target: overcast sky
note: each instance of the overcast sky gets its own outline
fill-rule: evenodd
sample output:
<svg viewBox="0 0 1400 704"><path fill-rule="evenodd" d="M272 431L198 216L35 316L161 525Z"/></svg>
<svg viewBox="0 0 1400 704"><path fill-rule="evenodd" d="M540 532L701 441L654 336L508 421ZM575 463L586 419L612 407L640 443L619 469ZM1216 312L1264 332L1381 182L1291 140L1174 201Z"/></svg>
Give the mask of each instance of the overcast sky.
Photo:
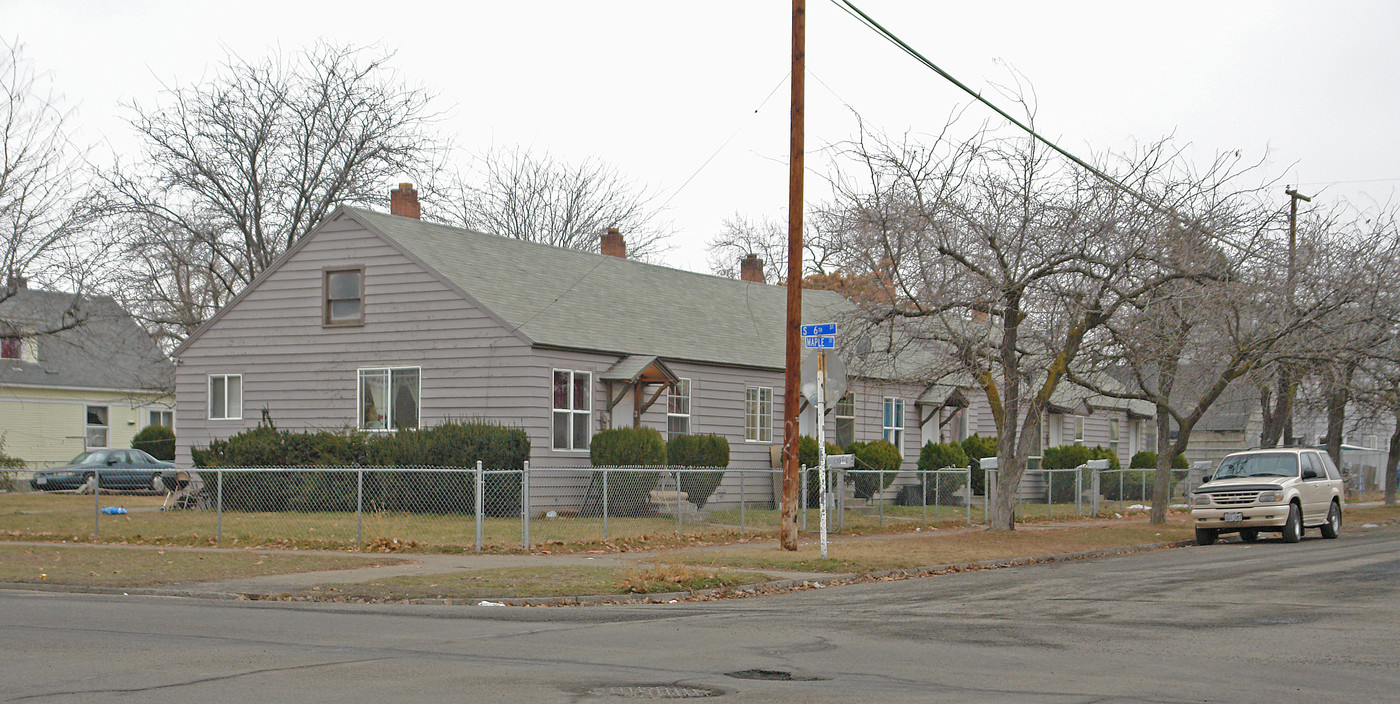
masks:
<svg viewBox="0 0 1400 704"><path fill-rule="evenodd" d="M130 155L136 150L121 103L156 101L163 86L186 86L208 75L229 50L252 61L277 48L296 50L320 38L382 47L397 52L392 64L406 78L435 92L446 115L440 128L464 151L519 144L569 160L597 156L656 193L676 231L665 264L706 271L705 245L728 215L786 217L790 3L785 0L715 1L459 2L219 2L0 0L0 34L24 45L26 56L76 110L79 140ZM1012 66L1035 88L1039 128L1081 156L1174 134L1202 162L1227 149L1266 162L1270 173L1325 202L1342 196L1361 206L1390 201L1400 180L1400 135L1397 131L1400 3L1389 1L1046 2L855 0L858 6L952 74L979 90L1007 81ZM868 126L892 133L934 133L968 97L873 34L827 0L808 0L807 147L809 168L825 173L823 148L854 136L857 112ZM821 202L827 191L815 172L808 181L807 202Z"/></svg>

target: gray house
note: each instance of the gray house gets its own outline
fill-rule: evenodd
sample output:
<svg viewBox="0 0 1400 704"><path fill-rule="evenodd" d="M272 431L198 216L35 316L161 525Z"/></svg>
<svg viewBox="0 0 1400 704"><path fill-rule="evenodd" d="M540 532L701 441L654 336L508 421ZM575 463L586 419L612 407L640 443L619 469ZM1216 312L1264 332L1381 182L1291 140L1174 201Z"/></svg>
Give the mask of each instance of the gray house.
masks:
<svg viewBox="0 0 1400 704"><path fill-rule="evenodd" d="M760 261L746 262L744 280L727 279L628 260L620 233L604 235L602 253L576 252L417 220L417 194L405 183L390 199L397 216L343 206L303 239L175 351L179 462L190 462L190 448L255 427L265 412L281 429L356 428L371 432L434 425L449 419L480 418L522 428L530 435L532 467L587 467L589 439L603 428L635 425L654 427L665 434L716 433L730 440L732 467L769 467L772 447L782 443L785 287L763 284ZM918 458L923 387L868 376L852 380L850 397L825 422L857 440L890 439L900 446L909 467ZM806 290L803 317L825 323L851 309L848 301L832 291ZM804 432L812 433L813 412L804 417Z"/></svg>

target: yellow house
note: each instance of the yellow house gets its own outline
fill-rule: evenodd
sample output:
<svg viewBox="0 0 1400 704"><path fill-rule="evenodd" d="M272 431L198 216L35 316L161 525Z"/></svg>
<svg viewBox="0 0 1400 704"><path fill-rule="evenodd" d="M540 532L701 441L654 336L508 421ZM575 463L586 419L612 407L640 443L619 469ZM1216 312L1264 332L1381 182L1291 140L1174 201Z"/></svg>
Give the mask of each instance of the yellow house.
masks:
<svg viewBox="0 0 1400 704"><path fill-rule="evenodd" d="M25 280L13 276L0 294L0 440L5 454L23 459L30 468L44 468L63 464L87 449L131 447L132 436L148 425L159 424L173 427L173 366L152 338L112 298L27 289Z"/></svg>

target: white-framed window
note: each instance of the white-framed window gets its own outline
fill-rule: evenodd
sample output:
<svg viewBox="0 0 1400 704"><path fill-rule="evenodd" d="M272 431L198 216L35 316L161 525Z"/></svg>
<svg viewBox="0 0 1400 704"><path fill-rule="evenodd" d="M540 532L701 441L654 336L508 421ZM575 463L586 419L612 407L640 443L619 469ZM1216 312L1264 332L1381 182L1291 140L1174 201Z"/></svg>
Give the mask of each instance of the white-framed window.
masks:
<svg viewBox="0 0 1400 704"><path fill-rule="evenodd" d="M85 409L85 449L90 450L94 449L107 448L109 441L109 408L105 406L99 406L87 405Z"/></svg>
<svg viewBox="0 0 1400 704"><path fill-rule="evenodd" d="M161 425L173 429L174 426L173 421L174 419L173 410L167 409L148 409L147 426L156 425Z"/></svg>
<svg viewBox="0 0 1400 704"><path fill-rule="evenodd" d="M1117 457L1119 453L1120 441L1120 430L1119 419L1114 418L1109 420L1109 450Z"/></svg>
<svg viewBox="0 0 1400 704"><path fill-rule="evenodd" d="M592 421L592 373L588 371L553 370L553 449L578 451L587 450L591 439Z"/></svg>
<svg viewBox="0 0 1400 704"><path fill-rule="evenodd" d="M904 402L903 398L885 397L884 402L883 425L883 439L903 451L904 424Z"/></svg>
<svg viewBox="0 0 1400 704"><path fill-rule="evenodd" d="M745 442L772 442L773 406L773 389L769 387L747 387L745 402Z"/></svg>
<svg viewBox="0 0 1400 704"><path fill-rule="evenodd" d="M675 392L668 394L667 425L668 440L691 433L691 380L687 378L678 379Z"/></svg>
<svg viewBox="0 0 1400 704"><path fill-rule="evenodd" d="M419 367L358 368L358 410L357 427L362 430L387 430L419 428L421 404L421 371Z"/></svg>
<svg viewBox="0 0 1400 704"><path fill-rule="evenodd" d="M212 420L238 420L242 418L241 412L242 404L241 374L230 374L226 375L209 375L208 380L208 418Z"/></svg>
<svg viewBox="0 0 1400 704"><path fill-rule="evenodd" d="M1074 442L1077 444L1083 444L1084 440L1084 433L1085 417L1076 415L1074 418Z"/></svg>
<svg viewBox="0 0 1400 704"><path fill-rule="evenodd" d="M835 422L835 444L843 449L855 440L855 406L853 393L849 392L836 402L834 410Z"/></svg>
<svg viewBox="0 0 1400 704"><path fill-rule="evenodd" d="M323 324L327 326L347 326L362 325L364 321L363 292L364 276L364 268L361 266L336 269L325 269L323 275Z"/></svg>

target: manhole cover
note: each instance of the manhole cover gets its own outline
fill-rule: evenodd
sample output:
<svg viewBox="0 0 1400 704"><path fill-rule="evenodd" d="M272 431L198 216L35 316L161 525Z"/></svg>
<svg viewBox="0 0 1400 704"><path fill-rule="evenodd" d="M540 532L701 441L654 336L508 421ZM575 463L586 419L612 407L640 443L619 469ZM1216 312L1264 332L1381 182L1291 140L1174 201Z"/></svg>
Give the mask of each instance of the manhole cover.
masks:
<svg viewBox="0 0 1400 704"><path fill-rule="evenodd" d="M590 694L605 696L613 696L629 698L662 698L666 699L699 698L717 696L719 692L704 688L668 685L629 685L627 686L617 686L601 687L590 690Z"/></svg>

